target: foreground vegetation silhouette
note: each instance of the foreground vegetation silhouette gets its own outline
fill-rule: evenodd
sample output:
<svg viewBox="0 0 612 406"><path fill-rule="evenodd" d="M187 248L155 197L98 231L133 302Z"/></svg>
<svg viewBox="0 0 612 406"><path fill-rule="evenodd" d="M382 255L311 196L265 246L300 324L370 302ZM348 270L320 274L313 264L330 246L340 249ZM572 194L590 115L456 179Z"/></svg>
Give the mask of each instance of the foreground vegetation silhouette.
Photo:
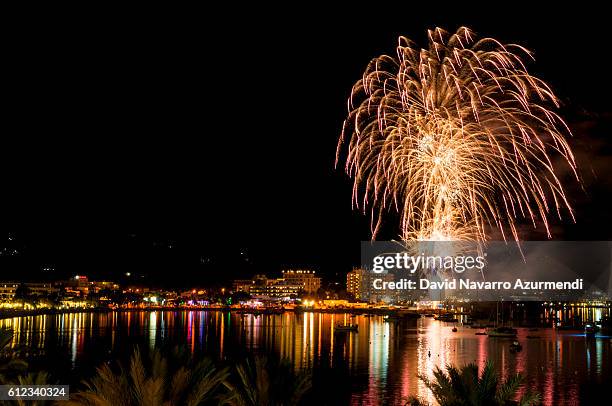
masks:
<svg viewBox="0 0 612 406"><path fill-rule="evenodd" d="M151 351L145 357L137 347L131 357L129 365L125 366L118 363L115 368L108 364L104 364L98 368L95 376L84 383L85 388L81 391L71 394L70 402L63 402L64 405L119 406L148 405L178 405L193 406L206 404L214 399L221 384L228 374L228 368L219 368L213 361L208 358L197 361L185 350L176 347L166 358L159 349Z"/></svg>
<svg viewBox="0 0 612 406"><path fill-rule="evenodd" d="M432 380L422 374L418 376L432 392L437 402L442 406L507 406L511 405L528 406L537 405L541 402L539 393L526 391L516 400L524 380L521 374L514 375L505 380L501 380L492 363L488 361L479 375L478 366L472 363L459 368L448 365L445 371L438 368L434 371L434 379ZM406 403L407 406L424 406L430 403L412 396Z"/></svg>
<svg viewBox="0 0 612 406"><path fill-rule="evenodd" d="M312 387L311 375L309 371L295 372L292 365L285 360L279 362L267 357L258 356L249 358L244 362L236 366L229 379L224 380L223 385L228 389L228 394L221 404L233 406L293 406L298 405Z"/></svg>
<svg viewBox="0 0 612 406"><path fill-rule="evenodd" d="M137 348L132 355L128 366L124 366L119 363L114 368L110 365L104 364L98 368L95 376L84 382L84 389L71 395L70 401L61 402L62 405L109 406L158 406L183 405L187 406L208 405L251 406L297 406L311 387L310 373L306 371L295 374L288 361L277 361L263 356L251 357L233 367L220 366L208 358L198 361L194 360L190 353L181 348L174 348L166 358L158 348L145 355Z"/></svg>

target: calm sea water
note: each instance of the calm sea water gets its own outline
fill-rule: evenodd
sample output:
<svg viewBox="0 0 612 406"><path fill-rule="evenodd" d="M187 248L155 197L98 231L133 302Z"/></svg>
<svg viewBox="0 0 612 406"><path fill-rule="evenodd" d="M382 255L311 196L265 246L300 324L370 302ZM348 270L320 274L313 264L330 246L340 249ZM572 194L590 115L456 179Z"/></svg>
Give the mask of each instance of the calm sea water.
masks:
<svg viewBox="0 0 612 406"><path fill-rule="evenodd" d="M509 350L510 340L475 335L476 330L461 326L456 333L451 331L453 325L426 318L398 323L386 323L380 315L372 317L314 313L253 316L213 311L140 311L133 312L71 314L21 317L0 321L0 327L12 327L16 334L11 346L27 351L35 364L50 370L59 382L77 385L83 377L91 376L101 362L127 358L135 346L184 345L197 354L206 354L218 359L232 360L249 353L274 353L291 361L296 369L307 368L312 370L318 404L341 405L388 405L403 404L402 400L411 395L417 395L432 401L431 395L417 377L418 373L431 374L434 368L448 364L459 365L471 362L481 365L492 359L503 377L519 372L526 376L528 385L541 391L545 405L582 404L598 404L597 397L607 395L612 379L612 337L599 336L588 340L580 333L545 329L534 331L520 328L518 338L524 349L513 355ZM359 333L333 335L332 328L339 323L355 323L359 325ZM527 339L527 335L540 337Z"/></svg>

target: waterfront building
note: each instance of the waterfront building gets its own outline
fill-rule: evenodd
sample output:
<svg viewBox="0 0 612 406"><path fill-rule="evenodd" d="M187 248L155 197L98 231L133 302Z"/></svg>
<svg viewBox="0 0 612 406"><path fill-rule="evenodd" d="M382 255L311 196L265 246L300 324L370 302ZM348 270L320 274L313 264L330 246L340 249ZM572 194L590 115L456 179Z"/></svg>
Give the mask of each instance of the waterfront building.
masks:
<svg viewBox="0 0 612 406"><path fill-rule="evenodd" d="M0 301L5 302L9 302L13 300L15 296L16 292L19 287L19 283L13 282L0 282Z"/></svg>
<svg viewBox="0 0 612 406"><path fill-rule="evenodd" d="M322 301L322 308L346 308L350 307L349 301L344 299L326 299Z"/></svg>
<svg viewBox="0 0 612 406"><path fill-rule="evenodd" d="M64 291L66 296L82 297L86 297L89 293L89 282L87 276L81 275L77 275L63 283Z"/></svg>
<svg viewBox="0 0 612 406"><path fill-rule="evenodd" d="M365 279L365 269L356 268L351 271L347 273L346 283L346 287L347 293L357 300L363 300L365 295L364 296L363 282Z"/></svg>
<svg viewBox="0 0 612 406"><path fill-rule="evenodd" d="M56 287L62 287L64 295L68 297L74 297L85 298L94 293L99 293L104 290L117 291L120 287L117 283L110 281L90 281L85 275L76 275L76 276L67 281L55 283Z"/></svg>
<svg viewBox="0 0 612 406"><path fill-rule="evenodd" d="M365 269L359 268L355 268L347 274L347 293L351 294L356 300L374 303L380 302L385 296L387 292L376 291L373 287L373 283L374 279L379 278L390 280L392 279L392 275L388 274L374 274Z"/></svg>
<svg viewBox="0 0 612 406"><path fill-rule="evenodd" d="M246 279L234 280L232 284L232 290L235 292L242 292L250 294L252 289L257 292L261 291L261 287L271 283L269 279L265 275L259 274L250 279Z"/></svg>
<svg viewBox="0 0 612 406"><path fill-rule="evenodd" d="M356 300L372 303L383 303L392 304L404 301L409 300L409 296L413 292L403 292L399 290L379 289L374 289L374 281L379 279L383 282L392 282L396 279L392 273L376 274L365 269L357 268L347 273L347 293L351 294Z"/></svg>
<svg viewBox="0 0 612 406"><path fill-rule="evenodd" d="M27 282L22 284L30 296L47 296L52 295L58 292L60 288L54 287L52 283L46 282Z"/></svg>
<svg viewBox="0 0 612 406"><path fill-rule="evenodd" d="M119 289L119 285L117 283L110 281L91 281L90 283L89 281L90 288L93 292L98 293L102 290L109 290L114 291Z"/></svg>
<svg viewBox="0 0 612 406"><path fill-rule="evenodd" d="M268 278L264 275L255 275L251 280L235 280L232 285L234 292L244 292L256 298L264 299L271 298L287 298L292 296L296 296L305 291L304 284L299 278ZM318 282L309 282L311 288ZM320 278L317 278L319 284L320 286Z"/></svg>
<svg viewBox="0 0 612 406"><path fill-rule="evenodd" d="M251 287L254 283L254 279L240 279L238 280L234 280L232 283L232 291L235 292L239 292L250 293L250 289Z"/></svg>
<svg viewBox="0 0 612 406"><path fill-rule="evenodd" d="M313 294L317 292L321 285L321 278L315 276L314 271L294 270L282 271L283 278L269 278L265 275L260 274L256 275L251 279L246 279L234 280L232 284L232 290L235 292L243 292L258 298L285 298L298 295L302 293L308 293Z"/></svg>
<svg viewBox="0 0 612 406"><path fill-rule="evenodd" d="M301 285L303 292L311 294L316 294L321 286L321 278L315 275L315 271L305 270L282 270L282 276L289 284L294 285Z"/></svg>
<svg viewBox="0 0 612 406"><path fill-rule="evenodd" d="M282 278L278 278L276 279L266 279L264 283L256 283L252 285L249 292L251 296L262 299L271 298L288 298L292 296L296 296L303 291L303 285L301 284L288 281Z"/></svg>

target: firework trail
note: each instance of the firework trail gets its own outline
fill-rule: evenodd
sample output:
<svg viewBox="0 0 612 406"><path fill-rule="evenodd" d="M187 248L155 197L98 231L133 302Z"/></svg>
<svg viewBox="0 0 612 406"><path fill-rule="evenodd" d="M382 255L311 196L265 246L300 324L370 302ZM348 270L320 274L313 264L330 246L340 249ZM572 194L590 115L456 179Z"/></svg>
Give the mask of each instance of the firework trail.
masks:
<svg viewBox="0 0 612 406"><path fill-rule="evenodd" d="M518 241L517 220L529 219L535 227L542 222L550 238L548 218L552 212L559 216L566 210L573 219L573 213L552 163L553 157L562 157L578 180L574 157L566 140L571 134L564 120L552 110L559 107L558 99L546 83L528 73L522 58L532 58L531 53L519 45L504 45L492 38L476 40L468 28L460 28L453 36L438 28L428 31L429 49L420 49L409 39L400 36L396 57L383 55L371 61L361 79L353 87L349 103L349 111L338 146L336 164L346 149L346 171L354 179L353 198L358 207L372 209L372 231L375 238L385 210L395 209L401 216L401 237L404 241L419 240L455 240L486 241L485 229L490 226L498 228L505 239L510 235Z"/></svg>

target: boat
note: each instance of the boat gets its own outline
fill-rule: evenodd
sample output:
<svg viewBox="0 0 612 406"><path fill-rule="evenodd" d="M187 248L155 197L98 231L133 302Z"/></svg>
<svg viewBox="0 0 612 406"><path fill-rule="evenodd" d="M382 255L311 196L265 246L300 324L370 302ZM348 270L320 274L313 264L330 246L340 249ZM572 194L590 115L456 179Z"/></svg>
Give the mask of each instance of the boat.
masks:
<svg viewBox="0 0 612 406"><path fill-rule="evenodd" d="M512 341L514 342L510 344L510 352L514 353L519 352L522 350L522 345L517 341Z"/></svg>
<svg viewBox="0 0 612 406"><path fill-rule="evenodd" d="M486 335L488 334L484 331L479 331L481 332L476 332L475 335Z"/></svg>
<svg viewBox="0 0 612 406"><path fill-rule="evenodd" d="M395 315L389 315L387 316L386 316L382 319L386 322L392 322L399 321L402 319L399 316Z"/></svg>
<svg viewBox="0 0 612 406"><path fill-rule="evenodd" d="M436 316L435 315L430 313L426 314L424 314L424 317L428 318L432 318Z"/></svg>
<svg viewBox="0 0 612 406"><path fill-rule="evenodd" d="M498 325L499 312L497 308L496 309L497 316L496 320L495 327L487 331L489 337L500 338L516 338L518 332L515 328L509 327L504 326L503 313L503 302L502 304L502 315L501 326ZM498 304L499 306L499 301Z"/></svg>
<svg viewBox="0 0 612 406"><path fill-rule="evenodd" d="M491 329L487 332L489 337L508 338L515 338L517 335L517 330L511 327L499 327Z"/></svg>
<svg viewBox="0 0 612 406"><path fill-rule="evenodd" d="M452 314L442 314L444 315L440 315L434 319L445 322L454 322L454 323L458 322L458 319Z"/></svg>
<svg viewBox="0 0 612 406"><path fill-rule="evenodd" d="M595 325L591 324L586 324L584 328L584 332L586 337L594 337L596 332L596 330Z"/></svg>
<svg viewBox="0 0 612 406"><path fill-rule="evenodd" d="M457 332L457 330L458 332L457 327L453 327L452 330L452 332Z"/></svg>
<svg viewBox="0 0 612 406"><path fill-rule="evenodd" d="M338 324L335 328L335 331L338 332L358 332L358 326L357 324L347 325L342 325Z"/></svg>

